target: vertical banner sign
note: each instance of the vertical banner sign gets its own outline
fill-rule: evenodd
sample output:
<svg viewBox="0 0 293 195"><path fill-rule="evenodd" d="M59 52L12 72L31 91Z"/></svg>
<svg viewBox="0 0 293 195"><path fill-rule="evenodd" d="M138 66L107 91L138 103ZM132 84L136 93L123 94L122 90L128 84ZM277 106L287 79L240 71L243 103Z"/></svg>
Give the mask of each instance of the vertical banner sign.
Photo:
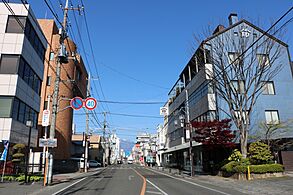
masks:
<svg viewBox="0 0 293 195"><path fill-rule="evenodd" d="M42 122L42 126L47 127L45 126L49 126L50 111L49 110L45 110L43 111Z"/></svg>
<svg viewBox="0 0 293 195"><path fill-rule="evenodd" d="M1 156L1 160L0 158L1 161L6 161L7 154L9 145L9 141L7 140L3 140L4 146L4 150Z"/></svg>

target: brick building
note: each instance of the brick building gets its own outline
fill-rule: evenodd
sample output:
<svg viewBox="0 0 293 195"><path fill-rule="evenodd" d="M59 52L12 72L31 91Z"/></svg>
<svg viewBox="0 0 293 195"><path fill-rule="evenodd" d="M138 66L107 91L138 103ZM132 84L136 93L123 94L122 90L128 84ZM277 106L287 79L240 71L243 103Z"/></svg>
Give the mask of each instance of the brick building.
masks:
<svg viewBox="0 0 293 195"><path fill-rule="evenodd" d="M81 57L77 52L77 48L74 42L68 38L65 42L66 48L70 57L69 62L61 65L61 81L59 87L59 112L57 113L55 138L57 138L57 148L54 148L54 159L61 160L70 158L71 154L71 146L73 114L73 109L69 107L70 105L70 99L77 96L84 98L86 97L86 88L88 75L85 66ZM48 108L48 96L52 97L56 75L56 65L59 48L59 40L60 36L58 33L58 28L53 19L40 19L38 21L48 42L48 47L46 53L46 59L44 63L44 71L43 82L41 88L41 97L39 118L38 123L39 137L44 136L44 127L42 127L42 111L46 109L50 109L52 114L52 98L50 98L50 103Z"/></svg>

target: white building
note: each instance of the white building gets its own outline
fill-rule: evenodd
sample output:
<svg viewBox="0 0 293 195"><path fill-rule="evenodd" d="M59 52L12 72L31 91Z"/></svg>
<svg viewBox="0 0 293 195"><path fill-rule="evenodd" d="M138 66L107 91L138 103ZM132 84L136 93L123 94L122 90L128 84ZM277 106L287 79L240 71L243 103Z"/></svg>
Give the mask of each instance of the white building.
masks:
<svg viewBox="0 0 293 195"><path fill-rule="evenodd" d="M40 88L43 78L45 53L47 45L47 42L39 26L29 5L17 4L10 3L6 5L14 11L13 15L8 9L4 3L0 3L0 140L8 140L12 143L20 143L27 144L29 129L25 124L29 120L33 121L33 126L31 136L31 146L36 146L37 142L37 118L40 107Z"/></svg>

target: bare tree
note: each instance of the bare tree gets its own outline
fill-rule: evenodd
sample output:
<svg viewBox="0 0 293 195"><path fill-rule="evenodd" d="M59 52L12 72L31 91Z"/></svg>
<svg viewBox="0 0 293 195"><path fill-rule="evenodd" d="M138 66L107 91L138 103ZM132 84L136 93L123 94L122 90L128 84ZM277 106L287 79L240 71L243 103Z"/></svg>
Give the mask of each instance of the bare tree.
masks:
<svg viewBox="0 0 293 195"><path fill-rule="evenodd" d="M270 150L275 153L280 151L288 147L293 145L293 140L291 139L281 139L285 137L291 137L287 135L292 135L293 130L292 128L293 124L293 120L288 120L288 121L272 123L273 124L268 124L265 122L261 122L259 125L259 129L254 135L248 136L255 141L263 141L269 146L269 150Z"/></svg>
<svg viewBox="0 0 293 195"><path fill-rule="evenodd" d="M253 44L262 34L262 33L252 28L244 28L243 25L239 25L238 30L228 31L213 37L203 42L202 46L206 56L210 56L209 62L213 65L205 68L216 90L217 96L226 102L228 108L219 108L227 111L228 116L233 120L240 134L240 139L241 153L245 159L247 155L247 143L250 126L250 117L260 93L267 87L267 82L270 81L279 73L283 66L282 62L278 60L281 54L282 45L271 36L265 36L261 38L254 44Z"/></svg>

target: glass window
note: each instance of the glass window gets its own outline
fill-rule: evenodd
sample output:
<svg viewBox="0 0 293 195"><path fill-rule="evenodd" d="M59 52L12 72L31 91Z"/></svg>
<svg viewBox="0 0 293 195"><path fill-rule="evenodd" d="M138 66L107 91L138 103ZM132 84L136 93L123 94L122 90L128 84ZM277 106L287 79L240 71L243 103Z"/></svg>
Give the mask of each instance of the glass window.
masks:
<svg viewBox="0 0 293 195"><path fill-rule="evenodd" d="M270 110L272 111L266 110L265 113L266 123L269 124L279 124L279 115L277 110Z"/></svg>
<svg viewBox="0 0 293 195"><path fill-rule="evenodd" d="M50 52L50 55L49 60L52 61L54 60L54 52Z"/></svg>
<svg viewBox="0 0 293 195"><path fill-rule="evenodd" d="M44 101L43 111L44 109L45 111L48 107L48 101Z"/></svg>
<svg viewBox="0 0 293 195"><path fill-rule="evenodd" d="M19 107L18 117L18 121L22 122L23 123L24 123L25 117L25 107L26 107L24 103L22 102L20 102Z"/></svg>
<svg viewBox="0 0 293 195"><path fill-rule="evenodd" d="M238 58L240 54L237 52L228 52L228 63L231 64L233 63L233 65L238 65L239 63L239 59L236 58Z"/></svg>
<svg viewBox="0 0 293 195"><path fill-rule="evenodd" d="M8 18L7 26L6 31L6 33L22 33L24 32L25 22L26 21L26 17L22 16L14 16L10 15Z"/></svg>
<svg viewBox="0 0 293 195"><path fill-rule="evenodd" d="M11 117L11 111L13 98L11 97L0 97L0 117L7 117L7 118Z"/></svg>
<svg viewBox="0 0 293 195"><path fill-rule="evenodd" d="M50 86L51 84L51 78L53 77L49 76L47 78L47 84L45 85Z"/></svg>
<svg viewBox="0 0 293 195"><path fill-rule="evenodd" d="M244 81L240 80L232 80L231 82L231 86L232 90L236 93L241 93L242 95L245 91L245 88Z"/></svg>
<svg viewBox="0 0 293 195"><path fill-rule="evenodd" d="M18 99L16 98L14 98L13 107L12 114L12 118L16 120L18 120L19 105L20 103Z"/></svg>
<svg viewBox="0 0 293 195"><path fill-rule="evenodd" d="M242 112L242 118L241 119L244 120L243 124L244 123L245 125L247 120L246 117L248 115L248 111L244 112L243 110ZM235 117L238 119L240 119L241 114L240 116L241 112L239 111L234 111L235 113ZM248 120L248 124L250 124L249 118Z"/></svg>
<svg viewBox="0 0 293 195"><path fill-rule="evenodd" d="M33 89L34 82L34 73L32 69L30 68L29 76L29 80L28 84L33 90L34 88Z"/></svg>
<svg viewBox="0 0 293 195"><path fill-rule="evenodd" d="M23 78L26 83L29 83L30 73L31 70L28 64L26 64L24 73L24 77Z"/></svg>
<svg viewBox="0 0 293 195"><path fill-rule="evenodd" d="M265 82L265 84L263 86L263 92L261 92L265 95L275 95L274 84L272 81L268 81L270 82Z"/></svg>
<svg viewBox="0 0 293 195"><path fill-rule="evenodd" d="M269 60L269 55L267 54L257 54L257 59L260 66L265 66L269 65L270 61Z"/></svg>
<svg viewBox="0 0 293 195"><path fill-rule="evenodd" d="M24 78L25 62L23 59L24 58L20 58L19 66L18 71L18 75L22 78Z"/></svg>
<svg viewBox="0 0 293 195"><path fill-rule="evenodd" d="M19 56L20 55L8 55L2 54L1 57L0 69L0 73L5 74L17 74L18 70Z"/></svg>

